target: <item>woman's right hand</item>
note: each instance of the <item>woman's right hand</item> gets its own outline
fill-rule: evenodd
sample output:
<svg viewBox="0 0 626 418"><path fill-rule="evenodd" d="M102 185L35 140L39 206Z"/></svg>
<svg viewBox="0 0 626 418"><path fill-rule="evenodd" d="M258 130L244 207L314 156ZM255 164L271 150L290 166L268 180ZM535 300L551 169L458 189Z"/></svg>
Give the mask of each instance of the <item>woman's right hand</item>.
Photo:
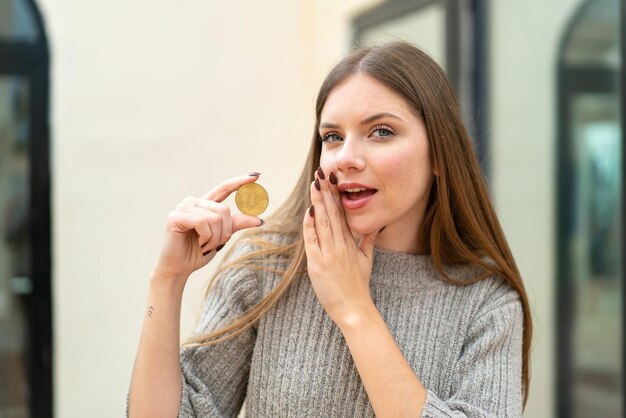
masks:
<svg viewBox="0 0 626 418"><path fill-rule="evenodd" d="M255 182L258 178L255 172L250 175L233 178L225 181L206 194L199 198L187 197L169 214L166 226L166 236L152 276L177 281L185 281L191 273L207 264L235 232L242 229L261 226L263 222L260 218L241 214L231 216L230 209L222 203L229 195L245 184Z"/></svg>

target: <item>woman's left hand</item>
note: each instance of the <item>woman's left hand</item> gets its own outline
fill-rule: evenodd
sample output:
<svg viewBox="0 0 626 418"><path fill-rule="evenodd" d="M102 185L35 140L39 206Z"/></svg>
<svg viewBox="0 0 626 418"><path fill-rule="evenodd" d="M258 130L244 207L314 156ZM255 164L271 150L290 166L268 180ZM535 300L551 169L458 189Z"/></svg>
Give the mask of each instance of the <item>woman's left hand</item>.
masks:
<svg viewBox="0 0 626 418"><path fill-rule="evenodd" d="M374 305L369 292L369 285L373 259L374 243L379 231L372 232L362 237L357 243L347 223L335 176L332 172L328 177L318 168L316 179L311 185L311 197L312 205L305 214L303 222L303 235L307 260L308 273L313 287L320 302L331 319L339 325L365 312Z"/></svg>

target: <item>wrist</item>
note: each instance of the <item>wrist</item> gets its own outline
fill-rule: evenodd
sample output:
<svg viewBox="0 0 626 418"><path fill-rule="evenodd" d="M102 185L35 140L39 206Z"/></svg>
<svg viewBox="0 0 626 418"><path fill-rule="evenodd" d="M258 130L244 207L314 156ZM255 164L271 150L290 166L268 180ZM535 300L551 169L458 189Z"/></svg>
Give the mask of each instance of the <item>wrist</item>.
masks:
<svg viewBox="0 0 626 418"><path fill-rule="evenodd" d="M173 276L157 271L153 271L150 276L149 285L151 291L156 291L160 293L172 293L176 294L179 293L182 295L188 276Z"/></svg>
<svg viewBox="0 0 626 418"><path fill-rule="evenodd" d="M340 329L344 332L362 328L365 325L370 323L378 317L380 317L380 313L374 303L370 299L369 303L366 303L359 307L348 310L337 316L337 319L334 321Z"/></svg>

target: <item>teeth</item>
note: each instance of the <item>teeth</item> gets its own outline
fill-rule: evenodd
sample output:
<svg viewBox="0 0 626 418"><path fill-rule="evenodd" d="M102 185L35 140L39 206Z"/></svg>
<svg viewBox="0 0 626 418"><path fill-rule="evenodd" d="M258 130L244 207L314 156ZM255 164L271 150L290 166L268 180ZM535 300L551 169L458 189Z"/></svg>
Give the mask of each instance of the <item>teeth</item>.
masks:
<svg viewBox="0 0 626 418"><path fill-rule="evenodd" d="M352 189L345 189L345 192L347 192L351 193L363 191L368 190L364 188L354 188Z"/></svg>

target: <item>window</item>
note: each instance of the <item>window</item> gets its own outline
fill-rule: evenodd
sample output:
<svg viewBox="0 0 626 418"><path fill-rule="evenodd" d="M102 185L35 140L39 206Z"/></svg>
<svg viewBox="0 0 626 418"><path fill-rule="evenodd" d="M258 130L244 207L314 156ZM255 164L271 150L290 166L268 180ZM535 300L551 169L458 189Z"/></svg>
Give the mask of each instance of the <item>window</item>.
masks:
<svg viewBox="0 0 626 418"><path fill-rule="evenodd" d="M52 359L50 275L50 237L48 127L48 51L41 18L31 0L0 0L0 383L0 416L15 417L52 417Z"/></svg>
<svg viewBox="0 0 626 418"><path fill-rule="evenodd" d="M582 4L566 30L561 47L558 68L559 97L558 178L558 349L558 408L560 417L623 417L623 284L621 262L623 255L622 227L622 127L619 89L621 73L620 22L621 11L619 0L592 0Z"/></svg>

